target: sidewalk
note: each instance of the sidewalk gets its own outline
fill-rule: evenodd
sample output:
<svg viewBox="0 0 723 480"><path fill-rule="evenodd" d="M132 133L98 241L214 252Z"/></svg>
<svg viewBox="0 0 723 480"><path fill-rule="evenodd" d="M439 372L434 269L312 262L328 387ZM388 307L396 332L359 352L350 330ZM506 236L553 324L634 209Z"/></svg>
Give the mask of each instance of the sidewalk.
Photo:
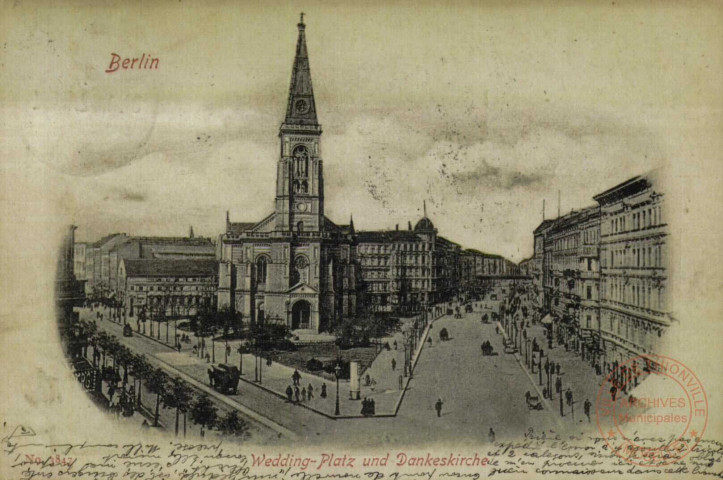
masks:
<svg viewBox="0 0 723 480"><path fill-rule="evenodd" d="M375 417L395 416L410 378L403 376L404 362L403 335L401 331L381 341L390 343L390 350L382 350L367 370L361 373L360 384L360 400L350 399L350 380L339 380L339 391L340 415L335 415L337 393L336 382L305 372L301 372L299 403L293 395L293 402L299 406L333 419L344 418L361 418L362 398L375 399ZM292 377L295 369L274 361L270 366L264 359L260 364L261 382L256 382L256 359L252 353L244 353L242 363L241 392L246 386L260 388L287 400L286 390L288 386L294 387ZM187 344L181 352L164 352L155 355L160 359L190 375L195 379L205 384L209 384L208 373L211 363L194 354ZM231 352L226 363L241 367L238 351L239 340L228 341ZM217 342L215 355L216 363L222 363L226 360L225 351L226 342ZM417 345L417 351L413 357L413 363L417 360L426 339L425 331ZM321 398L322 385L326 385L327 397ZM365 379L367 375L375 381L370 385L365 385ZM313 399L308 394L310 384L313 391ZM306 389L307 397L303 400L302 389ZM398 346L396 351L393 346L395 339ZM392 358L397 362L392 370ZM211 349L212 345L207 343L207 349Z"/></svg>

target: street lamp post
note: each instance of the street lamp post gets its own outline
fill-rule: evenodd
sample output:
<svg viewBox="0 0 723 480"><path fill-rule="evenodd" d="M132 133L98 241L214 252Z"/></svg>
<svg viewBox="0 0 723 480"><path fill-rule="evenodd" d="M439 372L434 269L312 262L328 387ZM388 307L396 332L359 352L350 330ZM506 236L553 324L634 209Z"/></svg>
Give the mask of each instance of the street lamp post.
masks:
<svg viewBox="0 0 723 480"><path fill-rule="evenodd" d="M341 414L340 410L339 389L339 378L341 374L341 367L339 361L335 369L336 383L336 399L335 412L335 416L339 416Z"/></svg>

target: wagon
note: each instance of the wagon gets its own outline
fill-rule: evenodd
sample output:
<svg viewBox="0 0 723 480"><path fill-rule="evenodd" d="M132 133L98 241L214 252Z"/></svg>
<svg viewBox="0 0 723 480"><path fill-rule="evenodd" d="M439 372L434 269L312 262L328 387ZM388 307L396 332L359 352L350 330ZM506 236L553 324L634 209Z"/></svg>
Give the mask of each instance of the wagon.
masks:
<svg viewBox="0 0 723 480"><path fill-rule="evenodd" d="M216 366L212 366L208 371L209 379L211 387L212 387L221 393L229 394L228 393L236 394L238 389L240 374L237 367L225 364L219 364Z"/></svg>

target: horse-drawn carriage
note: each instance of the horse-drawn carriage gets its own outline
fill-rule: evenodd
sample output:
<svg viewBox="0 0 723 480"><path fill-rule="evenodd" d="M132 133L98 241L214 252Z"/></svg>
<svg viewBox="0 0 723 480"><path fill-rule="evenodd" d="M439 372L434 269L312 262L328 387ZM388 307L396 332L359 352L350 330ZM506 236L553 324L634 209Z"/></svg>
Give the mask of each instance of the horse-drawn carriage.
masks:
<svg viewBox="0 0 723 480"><path fill-rule="evenodd" d="M449 340L449 334L446 328L442 328L440 331L439 336L441 341L445 341Z"/></svg>
<svg viewBox="0 0 723 480"><path fill-rule="evenodd" d="M539 396L532 396L528 390L525 395L526 399L526 403L529 410L542 410L543 407L541 402Z"/></svg>
<svg viewBox="0 0 723 480"><path fill-rule="evenodd" d="M209 378L211 387L222 393L228 394L229 393L235 394L237 393L240 376L239 370L237 367L225 364L218 364L217 366L213 365L208 371Z"/></svg>
<svg viewBox="0 0 723 480"><path fill-rule="evenodd" d="M131 328L130 324L126 323L123 328L123 336L126 337L132 337L133 335L132 326Z"/></svg>
<svg viewBox="0 0 723 480"><path fill-rule="evenodd" d="M468 313L472 313L473 311L473 305L470 303L465 306L465 312Z"/></svg>

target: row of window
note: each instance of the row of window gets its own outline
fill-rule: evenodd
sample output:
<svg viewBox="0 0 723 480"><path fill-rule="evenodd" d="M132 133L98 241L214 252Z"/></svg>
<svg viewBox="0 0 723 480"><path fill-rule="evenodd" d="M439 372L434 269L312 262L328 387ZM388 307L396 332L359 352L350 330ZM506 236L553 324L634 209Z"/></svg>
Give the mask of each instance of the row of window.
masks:
<svg viewBox="0 0 723 480"><path fill-rule="evenodd" d="M610 264L603 266L618 267L648 267L663 268L663 245L650 245L641 247L629 248L619 248L610 250L608 258ZM605 256L602 256L603 260L605 260Z"/></svg>
<svg viewBox="0 0 723 480"><path fill-rule="evenodd" d="M601 284L602 294L603 298L630 305L648 309L665 310L665 287L661 285L659 286L653 286L651 281L646 279L626 279L613 277L604 279Z"/></svg>
<svg viewBox="0 0 723 480"><path fill-rule="evenodd" d="M206 291L209 287L197 286L158 286L130 285L129 290L143 292L143 291L150 292L156 291L160 292L177 291Z"/></svg>
<svg viewBox="0 0 723 480"><path fill-rule="evenodd" d="M622 215L610 220L609 228L611 233L618 233L646 228L663 224L662 213L661 206L651 206L651 207L632 213Z"/></svg>
<svg viewBox="0 0 723 480"><path fill-rule="evenodd" d="M378 254L389 253L393 251L408 251L412 252L425 251L431 251L431 244L423 242L417 242L413 243L403 243L381 244L363 244L358 247L358 252L361 254Z"/></svg>
<svg viewBox="0 0 723 480"><path fill-rule="evenodd" d="M640 348L641 347L647 350L653 350L655 339L658 336L651 330L646 331L640 322L637 327L633 321L624 315L612 312L607 312L607 320L603 322L602 327L607 329L610 332Z"/></svg>

